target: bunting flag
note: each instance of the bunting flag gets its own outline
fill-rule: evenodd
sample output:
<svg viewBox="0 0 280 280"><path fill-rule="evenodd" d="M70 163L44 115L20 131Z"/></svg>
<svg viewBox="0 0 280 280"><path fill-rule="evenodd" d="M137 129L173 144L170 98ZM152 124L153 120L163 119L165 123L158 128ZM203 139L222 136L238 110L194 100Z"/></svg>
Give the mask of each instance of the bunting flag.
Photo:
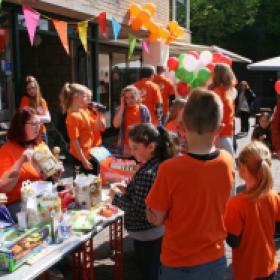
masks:
<svg viewBox="0 0 280 280"><path fill-rule="evenodd" d="M142 43L144 50L147 54L150 54L149 44L147 40L143 40Z"/></svg>
<svg viewBox="0 0 280 280"><path fill-rule="evenodd" d="M31 7L24 5L22 5L23 12L25 19L26 26L28 33L31 45L32 46L33 46L34 38L37 26L40 18L40 14L36 11L31 8Z"/></svg>
<svg viewBox="0 0 280 280"><path fill-rule="evenodd" d="M3 52L6 46L8 41L9 33L7 29L0 28L0 55Z"/></svg>
<svg viewBox="0 0 280 280"><path fill-rule="evenodd" d="M2 7L2 0L0 0L0 10Z"/></svg>
<svg viewBox="0 0 280 280"><path fill-rule="evenodd" d="M102 36L106 37L106 12L101 12L98 16L99 25L100 31L101 32Z"/></svg>
<svg viewBox="0 0 280 280"><path fill-rule="evenodd" d="M57 32L63 46L67 54L69 55L69 48L68 37L68 33L67 28L68 30L68 26L67 22L63 21L56 20L52 19L53 24Z"/></svg>
<svg viewBox="0 0 280 280"><path fill-rule="evenodd" d="M87 53L87 33L88 25L88 21L83 21L78 23L78 30L80 39L85 50Z"/></svg>
<svg viewBox="0 0 280 280"><path fill-rule="evenodd" d="M129 60L133 54L136 44L136 38L133 34L129 34L128 37L129 45L128 56Z"/></svg>
<svg viewBox="0 0 280 280"><path fill-rule="evenodd" d="M113 16L112 19L112 25L115 42L117 40L121 29L121 26Z"/></svg>

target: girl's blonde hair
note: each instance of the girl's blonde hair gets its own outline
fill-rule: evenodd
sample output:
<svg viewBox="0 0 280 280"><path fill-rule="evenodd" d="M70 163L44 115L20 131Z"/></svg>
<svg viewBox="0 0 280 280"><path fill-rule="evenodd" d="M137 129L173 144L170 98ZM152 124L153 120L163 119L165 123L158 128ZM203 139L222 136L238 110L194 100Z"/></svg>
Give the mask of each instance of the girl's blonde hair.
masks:
<svg viewBox="0 0 280 280"><path fill-rule="evenodd" d="M141 103L141 97L139 89L133 85L130 85L126 86L126 87L122 89L121 94L122 97L123 95L124 97L125 93L129 92L136 96L137 102L137 103Z"/></svg>
<svg viewBox="0 0 280 280"><path fill-rule="evenodd" d="M40 86L37 80L34 76L33 76L30 75L25 78L25 86L26 96L29 98L30 102L30 107L34 108L36 110L41 104L42 100L42 96ZM27 87L29 83L34 83L34 84L36 88L36 93L35 97L31 96L27 93Z"/></svg>
<svg viewBox="0 0 280 280"><path fill-rule="evenodd" d="M256 179L256 183L255 187L245 191L246 196L252 199L256 199L264 195L271 190L273 186L273 182L272 175L270 167L271 167L271 155L270 151L268 147L262 143L258 141L253 141L244 147L240 153L238 158L238 162L244 165L247 169L250 174Z"/></svg>
<svg viewBox="0 0 280 280"><path fill-rule="evenodd" d="M236 83L237 80L236 79L235 75L232 70L230 66L224 63L220 63L216 64L213 72L212 83L209 87L211 90L215 88L216 87L221 87L226 91L233 87Z"/></svg>
<svg viewBox="0 0 280 280"><path fill-rule="evenodd" d="M175 99L172 103L172 105L169 116L168 115L168 119L166 123L167 123L176 119L180 111L181 110L183 109L187 101L187 100L182 98L179 98Z"/></svg>
<svg viewBox="0 0 280 280"><path fill-rule="evenodd" d="M67 112L72 105L74 96L86 94L84 93L90 93L90 89L87 87L83 85L75 83L65 83L60 93L60 104L64 113Z"/></svg>

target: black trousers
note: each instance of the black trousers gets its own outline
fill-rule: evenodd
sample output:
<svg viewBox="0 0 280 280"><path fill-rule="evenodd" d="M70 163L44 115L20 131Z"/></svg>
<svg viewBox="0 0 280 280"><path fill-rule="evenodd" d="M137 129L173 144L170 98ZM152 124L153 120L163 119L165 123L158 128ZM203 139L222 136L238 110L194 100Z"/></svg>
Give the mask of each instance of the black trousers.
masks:
<svg viewBox="0 0 280 280"><path fill-rule="evenodd" d="M241 132L248 132L249 130L249 121L250 113L245 111L240 111L239 113L241 124Z"/></svg>
<svg viewBox="0 0 280 280"><path fill-rule="evenodd" d="M137 265L139 269L141 277L141 280L158 280L160 263L160 257L162 238L160 238L155 240L149 241L142 241L134 240L134 252L136 260Z"/></svg>

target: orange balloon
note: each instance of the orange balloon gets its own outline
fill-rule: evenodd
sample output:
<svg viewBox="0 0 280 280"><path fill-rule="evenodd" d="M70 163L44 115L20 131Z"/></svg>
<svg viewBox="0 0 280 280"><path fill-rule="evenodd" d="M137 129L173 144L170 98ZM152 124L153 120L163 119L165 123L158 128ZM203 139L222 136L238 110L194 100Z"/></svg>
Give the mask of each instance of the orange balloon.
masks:
<svg viewBox="0 0 280 280"><path fill-rule="evenodd" d="M140 5L136 3L132 3L130 6L129 10L130 12L130 16L133 17L137 17L139 13L140 13L142 9Z"/></svg>
<svg viewBox="0 0 280 280"><path fill-rule="evenodd" d="M150 21L150 26L148 30L152 33L157 34L159 29L159 25L152 21Z"/></svg>
<svg viewBox="0 0 280 280"><path fill-rule="evenodd" d="M134 18L131 23L131 28L135 31L139 30L140 28L141 30L142 25L142 21L138 18Z"/></svg>
<svg viewBox="0 0 280 280"><path fill-rule="evenodd" d="M169 21L168 25L168 29L169 29L171 33L174 33L178 28L179 27L178 22L173 20L174 21Z"/></svg>
<svg viewBox="0 0 280 280"><path fill-rule="evenodd" d="M182 37L186 32L185 28L179 26L174 33L174 35L178 37Z"/></svg>
<svg viewBox="0 0 280 280"><path fill-rule="evenodd" d="M151 42L155 42L158 38L158 34L151 33L149 36L149 41Z"/></svg>
<svg viewBox="0 0 280 280"><path fill-rule="evenodd" d="M165 40L167 40L169 38L170 34L170 32L165 28L160 28L158 33L160 38L161 38Z"/></svg>
<svg viewBox="0 0 280 280"><path fill-rule="evenodd" d="M152 17L155 13L156 11L156 5L153 3L146 3L143 8L144 8L144 9L149 11Z"/></svg>
<svg viewBox="0 0 280 280"><path fill-rule="evenodd" d="M143 22L150 21L151 14L150 13L150 12L146 10L142 10L138 15L138 18Z"/></svg>
<svg viewBox="0 0 280 280"><path fill-rule="evenodd" d="M171 35L170 35L168 39L166 41L167 44L169 44L175 41L176 41L176 37Z"/></svg>

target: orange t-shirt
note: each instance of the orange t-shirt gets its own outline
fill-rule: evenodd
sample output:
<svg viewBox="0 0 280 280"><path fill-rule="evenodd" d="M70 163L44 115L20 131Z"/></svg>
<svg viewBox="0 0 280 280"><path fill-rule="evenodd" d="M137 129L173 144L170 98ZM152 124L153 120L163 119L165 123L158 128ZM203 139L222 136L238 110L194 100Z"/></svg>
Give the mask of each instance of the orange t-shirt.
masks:
<svg viewBox="0 0 280 280"><path fill-rule="evenodd" d="M25 148L11 141L6 141L0 149L0 156L1 160L0 169L0 176L1 176L14 165L14 164L22 155L25 150ZM27 180L34 181L42 180L42 179L39 173L33 166L30 162L25 162L22 166L20 170L19 177L18 181L15 187L7 194L8 200L8 204L21 200L21 196L20 192L21 186L23 181Z"/></svg>
<svg viewBox="0 0 280 280"><path fill-rule="evenodd" d="M216 158L209 160L199 160L186 155L167 160L161 164L155 181L146 199L147 207L162 211L166 211L167 215L164 222L165 230L161 252L161 262L165 265L172 268L200 265L217 259L224 256L224 241L226 237L226 231L224 225L224 215L226 204L229 198L234 176L233 160L231 156L228 152L221 150Z"/></svg>
<svg viewBox="0 0 280 280"><path fill-rule="evenodd" d="M176 133L178 133L178 124L176 120L171 120L173 121L169 121L165 126L165 128L169 131Z"/></svg>
<svg viewBox="0 0 280 280"><path fill-rule="evenodd" d="M225 91L220 87L217 87L212 90L221 98L223 105L223 118L222 122L224 125L224 126L219 132L219 136L222 137L229 137L233 136L233 128L234 108L234 102L230 93Z"/></svg>
<svg viewBox="0 0 280 280"><path fill-rule="evenodd" d="M126 127L124 129L125 133L124 144L128 144L128 134L129 130L133 125L141 123L141 117L140 106L138 105L131 107L126 107L125 112L124 126Z"/></svg>
<svg viewBox="0 0 280 280"><path fill-rule="evenodd" d="M169 100L170 96L175 95L175 88L173 82L168 78L164 76L160 75L155 75L152 81L158 85L159 85L161 93L163 104L163 113L166 115L169 111Z"/></svg>
<svg viewBox="0 0 280 280"><path fill-rule="evenodd" d="M35 109L37 114L40 115L44 115L48 110L47 104L44 98L41 99L41 105L36 108ZM30 103L30 99L26 96L23 96L21 99L19 108L27 107L31 107ZM40 127L40 132L42 133L46 133L46 128L44 124L41 124Z"/></svg>
<svg viewBox="0 0 280 280"><path fill-rule="evenodd" d="M232 250L233 258L233 262L234 280L251 280L268 276L272 273L277 270L278 265L275 246L273 238L275 227L275 222L280 220L280 197L271 190L267 195L254 201L247 198L243 193L231 198L227 205L225 219L225 223L228 233L241 237L240 245Z"/></svg>
<svg viewBox="0 0 280 280"><path fill-rule="evenodd" d="M152 123L156 126L159 122L157 118L156 111L156 106L159 104L163 104L159 86L153 82L149 80L143 79L133 84L141 91L141 99L143 104L146 105L150 112L151 116Z"/></svg>
<svg viewBox="0 0 280 280"><path fill-rule="evenodd" d="M70 147L69 151L71 155L80 160L79 156L76 152L72 140L78 139L79 143L84 154L86 158L90 158L90 149L96 146L100 146L102 142L100 131L94 131L94 126L96 121L96 117L89 109L85 109L78 112L68 112L66 119L66 124L67 128L68 136L70 140Z"/></svg>

